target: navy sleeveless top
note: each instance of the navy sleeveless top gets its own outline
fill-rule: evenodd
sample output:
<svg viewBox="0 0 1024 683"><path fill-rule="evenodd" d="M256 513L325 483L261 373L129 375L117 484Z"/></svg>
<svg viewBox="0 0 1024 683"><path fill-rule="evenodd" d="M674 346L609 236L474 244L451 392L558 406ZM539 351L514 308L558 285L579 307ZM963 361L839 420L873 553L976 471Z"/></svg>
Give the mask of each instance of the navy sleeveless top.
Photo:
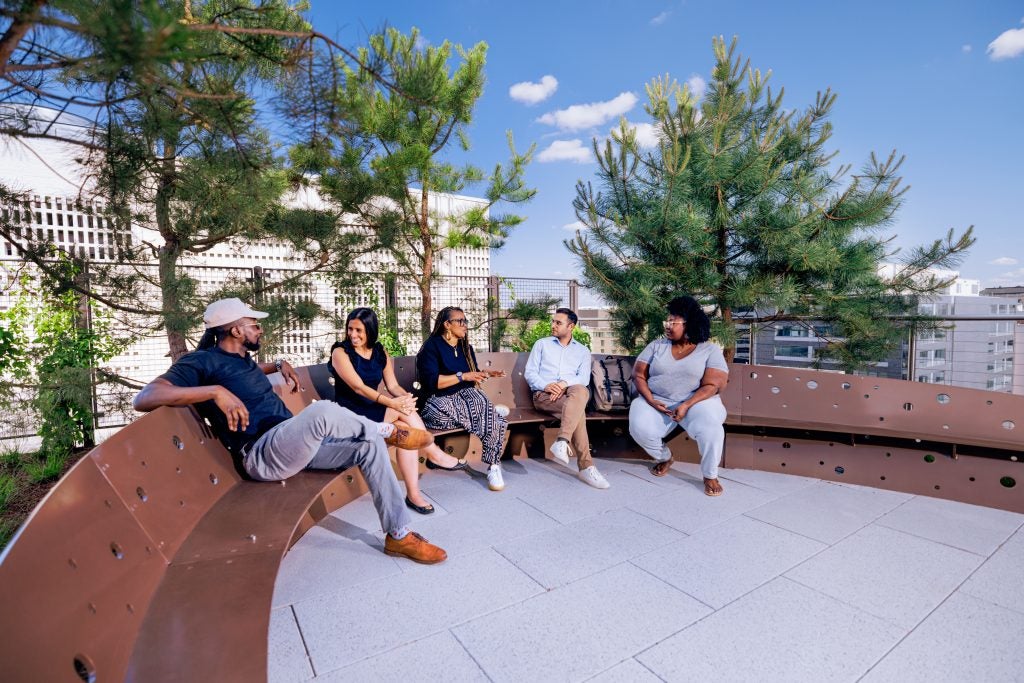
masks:
<svg viewBox="0 0 1024 683"><path fill-rule="evenodd" d="M374 345L369 359L364 358L353 349L349 340L334 343L331 349L331 355L338 347L344 350L363 383L376 391L383 378L383 372L387 362L387 353L379 342ZM383 421L386 410L385 406L356 392L338 375L329 358L326 364L335 381L335 402L359 415L378 422Z"/></svg>

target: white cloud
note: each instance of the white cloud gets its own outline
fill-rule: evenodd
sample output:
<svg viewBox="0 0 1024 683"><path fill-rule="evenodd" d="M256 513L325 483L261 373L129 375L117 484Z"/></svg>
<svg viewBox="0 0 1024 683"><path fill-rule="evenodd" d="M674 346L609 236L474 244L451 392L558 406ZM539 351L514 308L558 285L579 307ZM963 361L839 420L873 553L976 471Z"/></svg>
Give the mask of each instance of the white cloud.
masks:
<svg viewBox="0 0 1024 683"><path fill-rule="evenodd" d="M651 19L649 23L653 26L657 26L662 24L671 16L672 12L671 10L666 10Z"/></svg>
<svg viewBox="0 0 1024 683"><path fill-rule="evenodd" d="M1017 57L1024 52L1024 28L1018 29L1010 29L1005 31L989 44L987 48L987 52L991 59L995 61Z"/></svg>
<svg viewBox="0 0 1024 683"><path fill-rule="evenodd" d="M635 123L627 120L627 127L635 129L637 142L640 147L646 149L652 148L657 146L659 142L656 125L649 123ZM618 125L610 131L609 136L618 131Z"/></svg>
<svg viewBox="0 0 1024 683"><path fill-rule="evenodd" d="M968 44L964 44L961 48L962 52L966 54L972 52L972 45Z"/></svg>
<svg viewBox="0 0 1024 683"><path fill-rule="evenodd" d="M538 122L558 127L559 129L573 131L599 126L616 117L623 115L634 107L637 102L637 96L630 92L623 92L611 100L586 104L573 105L565 109L547 113L537 119Z"/></svg>
<svg viewBox="0 0 1024 683"><path fill-rule="evenodd" d="M421 34L418 34L415 40L413 45L414 49L418 51L423 51L432 44L426 37Z"/></svg>
<svg viewBox="0 0 1024 683"><path fill-rule="evenodd" d="M562 161L572 161L576 163L588 163L592 161L592 156L591 149L583 145L581 139L574 139L570 140L556 140L548 147L539 153L537 157L537 161L543 163Z"/></svg>
<svg viewBox="0 0 1024 683"><path fill-rule="evenodd" d="M561 229L572 232L581 231L585 231L589 229L583 222L577 220L569 224L563 225Z"/></svg>
<svg viewBox="0 0 1024 683"><path fill-rule="evenodd" d="M702 100L707 88L707 82L701 76L694 74L685 82L690 92L696 101Z"/></svg>
<svg viewBox="0 0 1024 683"><path fill-rule="evenodd" d="M999 257L989 262L990 265L1007 266L1017 265L1019 261L1015 258L1011 257Z"/></svg>
<svg viewBox="0 0 1024 683"><path fill-rule="evenodd" d="M558 82L554 76L550 75L544 75L538 83L526 81L513 84L509 89L509 95L512 99L525 104L531 105L536 104L548 98L557 90Z"/></svg>

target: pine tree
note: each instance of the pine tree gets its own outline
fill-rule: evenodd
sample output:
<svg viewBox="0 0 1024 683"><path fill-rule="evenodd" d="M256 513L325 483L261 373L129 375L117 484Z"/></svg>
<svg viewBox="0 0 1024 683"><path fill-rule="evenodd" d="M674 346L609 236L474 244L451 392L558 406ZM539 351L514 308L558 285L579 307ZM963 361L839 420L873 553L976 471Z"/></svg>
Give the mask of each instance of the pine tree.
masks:
<svg viewBox="0 0 1024 683"><path fill-rule="evenodd" d="M896 277L886 280L879 273L879 264L895 255L883 230L891 225L906 191L898 174L902 159L893 153L883 160L873 155L860 173L847 178L850 166L834 166L835 153L826 150L833 128L828 119L837 96L828 89L801 113L783 107L783 91L773 95L768 74L752 68L736 54L736 41L713 40L715 65L705 99L698 104L690 92L666 76L648 84L646 110L660 134L655 150L643 151L625 120L602 148L593 143L599 166L597 185L579 182L573 208L587 229L565 244L581 261L586 282L617 307L614 318L621 344L633 349L659 334L664 302L679 294L691 294L714 309L713 333L731 355L735 345L735 314L740 311L770 311L775 319L806 315L831 324L837 333L824 353L851 368L882 358L904 334L894 317L914 315L916 295L933 292L947 284L927 275L927 268L955 266L972 243L971 228L900 256Z"/></svg>
<svg viewBox="0 0 1024 683"><path fill-rule="evenodd" d="M424 338L430 333L432 310L431 285L435 278L435 262L444 250L459 247L500 247L510 230L523 221L522 215L494 212L497 203L519 204L530 200L536 192L525 185L523 175L534 149L518 154L509 133L510 160L504 165L498 162L490 174L471 164L456 164L450 157L470 149L467 130L472 121L474 107L483 91L487 44L480 42L467 51L446 41L437 46L422 44L415 28L408 36L391 28L386 33L371 36L368 47L358 53L360 63L378 65L391 81L385 85L368 70L358 72L346 67L345 81L324 91L323 98L332 104L320 143L295 151L310 171L319 174L321 189L346 211L374 230L381 245L394 255L400 272L415 282L421 295L420 331ZM430 197L437 193L460 193L480 185L485 202L457 215L436 215L430 209ZM452 72L449 65L456 53L460 60Z"/></svg>

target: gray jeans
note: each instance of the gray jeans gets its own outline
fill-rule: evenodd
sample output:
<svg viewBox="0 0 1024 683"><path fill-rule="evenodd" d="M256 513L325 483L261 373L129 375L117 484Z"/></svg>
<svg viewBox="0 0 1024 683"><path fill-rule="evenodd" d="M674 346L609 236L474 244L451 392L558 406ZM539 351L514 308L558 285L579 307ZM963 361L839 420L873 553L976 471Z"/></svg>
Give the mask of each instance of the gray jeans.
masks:
<svg viewBox="0 0 1024 683"><path fill-rule="evenodd" d="M718 468L723 455L725 436L723 424L727 417L727 412L720 398L716 395L697 403L692 406L679 424L697 444L701 457L701 470L703 478L714 479L718 477ZM640 396L630 403L629 420L629 430L632 437L650 456L661 463L672 458L671 450L662 441L678 424L668 416L659 412ZM668 409L675 409L681 401L667 402Z"/></svg>
<svg viewBox="0 0 1024 683"><path fill-rule="evenodd" d="M295 416L275 426L249 447L243 465L248 475L257 481L278 481L286 479L304 469L343 470L355 466L359 467L367 484L384 531L399 539L406 535L409 518L387 449L376 423L360 416L330 401L317 401Z"/></svg>

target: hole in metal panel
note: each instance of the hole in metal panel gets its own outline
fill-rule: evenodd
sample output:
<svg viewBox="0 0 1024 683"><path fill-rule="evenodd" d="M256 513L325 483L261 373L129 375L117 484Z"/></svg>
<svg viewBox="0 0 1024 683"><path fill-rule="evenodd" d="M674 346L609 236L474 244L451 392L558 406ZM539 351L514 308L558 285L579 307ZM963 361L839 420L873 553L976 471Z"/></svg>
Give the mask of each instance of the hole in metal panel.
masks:
<svg viewBox="0 0 1024 683"><path fill-rule="evenodd" d="M759 448L758 451L759 453L763 453L764 451L764 449L763 448Z"/></svg>
<svg viewBox="0 0 1024 683"><path fill-rule="evenodd" d="M841 466L837 466L834 470L836 473L841 475L845 473L845 468Z"/></svg>
<svg viewBox="0 0 1024 683"><path fill-rule="evenodd" d="M1002 422L1002 427L1007 430L1013 430L1015 427L1015 423L1011 420L1006 420Z"/></svg>
<svg viewBox="0 0 1024 683"><path fill-rule="evenodd" d="M807 387L812 390L816 389L818 385L816 381L812 380L807 382Z"/></svg>
<svg viewBox="0 0 1024 683"><path fill-rule="evenodd" d="M864 398L867 399L871 398L870 397L870 395L868 394L864 394Z"/></svg>
<svg viewBox="0 0 1024 683"><path fill-rule="evenodd" d="M935 456L931 454L927 454L923 458L925 462L929 463L933 463L935 460Z"/></svg>
<svg viewBox="0 0 1024 683"><path fill-rule="evenodd" d="M881 481L885 481L886 479L886 477L885 476L881 476L880 479Z"/></svg>
<svg viewBox="0 0 1024 683"><path fill-rule="evenodd" d="M771 374L766 374L767 378L771 378L774 376Z"/></svg>
<svg viewBox="0 0 1024 683"><path fill-rule="evenodd" d="M179 500L179 507L184 507L185 505L185 501L183 500Z"/></svg>
<svg viewBox="0 0 1024 683"><path fill-rule="evenodd" d="M991 400L987 400L985 404L990 406L994 404L993 403Z"/></svg>
<svg viewBox="0 0 1024 683"><path fill-rule="evenodd" d="M781 467L786 467L786 463L784 462L782 462L781 465Z"/></svg>
<svg viewBox="0 0 1024 683"><path fill-rule="evenodd" d="M142 502L146 502L148 500L148 496L143 488L141 486L136 488L136 493L138 497Z"/></svg>
<svg viewBox="0 0 1024 683"><path fill-rule="evenodd" d="M969 477L969 481L972 482L976 481L975 477L971 476L973 477Z"/></svg>
<svg viewBox="0 0 1024 683"><path fill-rule="evenodd" d="M888 458L891 457L891 452L886 452L884 456Z"/></svg>
<svg viewBox="0 0 1024 683"><path fill-rule="evenodd" d="M421 389L422 387L421 383L417 380L412 383L413 388L417 389Z"/></svg>
<svg viewBox="0 0 1024 683"><path fill-rule="evenodd" d="M177 450L183 450L185 446L182 440L175 434L172 438L172 443Z"/></svg>
<svg viewBox="0 0 1024 683"><path fill-rule="evenodd" d="M905 402L903 405L903 409L906 411L911 411L913 408L913 404L909 402Z"/></svg>
<svg viewBox="0 0 1024 683"><path fill-rule="evenodd" d="M884 416L881 417L879 417L879 421L882 422L886 421Z"/></svg>
<svg viewBox="0 0 1024 683"><path fill-rule="evenodd" d="M1000 484L1004 487L1008 488L1012 488L1017 484L1014 478L1007 476L1003 476L1005 477L1000 478Z"/></svg>
<svg viewBox="0 0 1024 683"><path fill-rule="evenodd" d="M214 485L218 485L219 481L218 477L213 473L212 472L209 476L210 482Z"/></svg>
<svg viewBox="0 0 1024 683"><path fill-rule="evenodd" d="M146 461L144 460L143 459L140 463L143 468L145 468L148 466Z"/></svg>
<svg viewBox="0 0 1024 683"><path fill-rule="evenodd" d="M840 385L843 390L847 390L851 389L852 385L848 382L844 382Z"/></svg>
<svg viewBox="0 0 1024 683"><path fill-rule="evenodd" d="M95 604L91 602L87 603L87 607L91 614L95 615L96 613L97 615L97 608Z"/></svg>
<svg viewBox="0 0 1024 683"><path fill-rule="evenodd" d="M752 379L756 379L758 376L759 375L755 372L751 372L750 375L750 376Z"/></svg>
<svg viewBox="0 0 1024 683"><path fill-rule="evenodd" d="M825 464L824 461L819 461L819 465L822 466Z"/></svg>
<svg viewBox="0 0 1024 683"><path fill-rule="evenodd" d="M122 548L115 542L110 543L110 549L115 558L120 560L124 558L124 554Z"/></svg>
<svg viewBox="0 0 1024 683"><path fill-rule="evenodd" d="M935 485L934 488L935 490L939 490L941 489L940 485Z"/></svg>
<svg viewBox="0 0 1024 683"><path fill-rule="evenodd" d="M949 429L949 425L945 424L943 424L942 427L943 430L947 430Z"/></svg>
<svg viewBox="0 0 1024 683"><path fill-rule="evenodd" d="M838 404L833 404L833 406L831 406L835 409L838 409Z"/></svg>
<svg viewBox="0 0 1024 683"><path fill-rule="evenodd" d="M69 558L68 562L69 566L73 569L77 569L78 566L74 558Z"/></svg>
<svg viewBox="0 0 1024 683"><path fill-rule="evenodd" d="M1017 462L1018 460L1018 456L1010 456L1010 460L1013 462Z"/></svg>
<svg viewBox="0 0 1024 683"><path fill-rule="evenodd" d="M93 683L97 680L95 667L91 660L85 655L79 654L74 657L73 663L75 672L79 679L88 683Z"/></svg>
<svg viewBox="0 0 1024 683"><path fill-rule="evenodd" d="M772 387L771 389L771 393L775 394L779 394L780 392L780 388L778 387Z"/></svg>
<svg viewBox="0 0 1024 683"><path fill-rule="evenodd" d="M936 396L938 404L947 404L951 401L951 397L947 394L941 393Z"/></svg>
<svg viewBox="0 0 1024 683"><path fill-rule="evenodd" d="M782 447L785 449L791 448L791 444L788 442L783 442Z"/></svg>

